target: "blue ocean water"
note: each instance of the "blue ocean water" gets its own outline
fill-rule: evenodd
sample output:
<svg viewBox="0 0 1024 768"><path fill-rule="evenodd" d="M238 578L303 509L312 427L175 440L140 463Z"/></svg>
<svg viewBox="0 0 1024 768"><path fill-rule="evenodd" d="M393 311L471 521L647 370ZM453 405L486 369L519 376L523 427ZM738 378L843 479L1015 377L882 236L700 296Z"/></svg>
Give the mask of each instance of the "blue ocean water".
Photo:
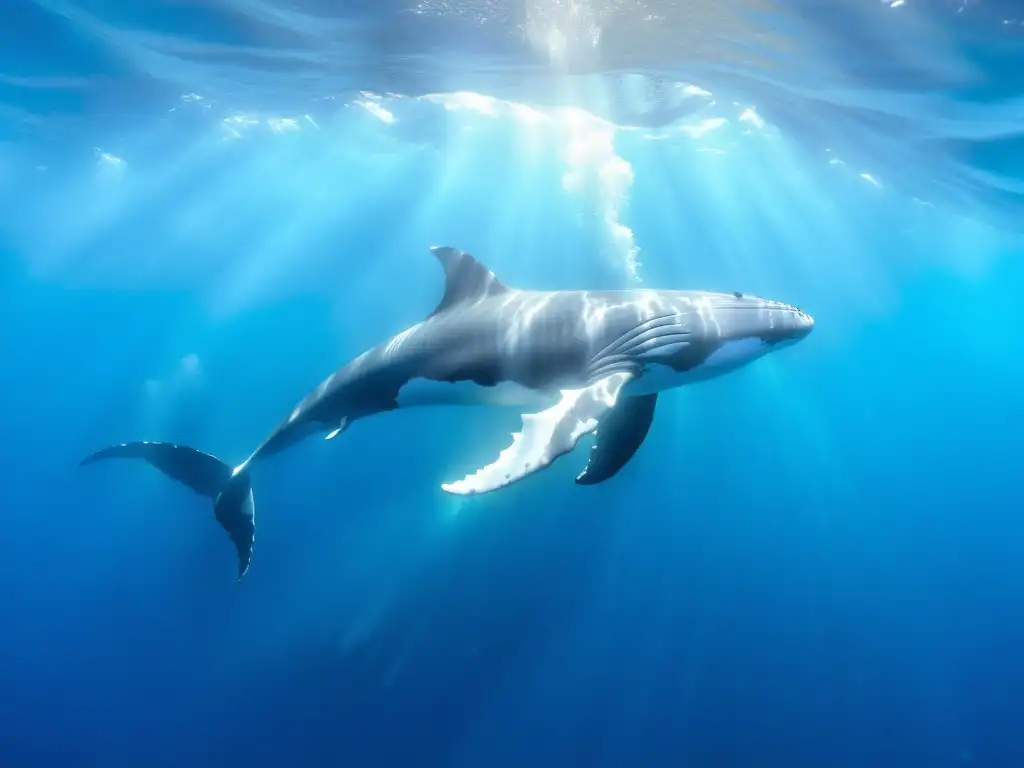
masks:
<svg viewBox="0 0 1024 768"><path fill-rule="evenodd" d="M1015 766L1024 762L1024 585L1019 456L1024 407L1022 180L1024 176L1024 14L1010 0L746 0L544 0L210 1L13 0L0 7L0 423L3 427L0 563L0 766L757 766ZM508 284L531 289L652 287L738 290L796 303L816 317L808 340L724 378L662 394L649 439L618 477L592 488L574 486L585 450L505 491L469 500L444 495L439 486L493 460L521 423L517 410L428 408L367 419L329 443L309 441L266 463L255 476L259 523L251 573L236 584L234 557L205 500L140 463L77 467L83 456L108 443L143 439L179 441L239 462L313 386L345 360L427 315L438 302L444 280L427 246L446 243L473 253Z"/></svg>

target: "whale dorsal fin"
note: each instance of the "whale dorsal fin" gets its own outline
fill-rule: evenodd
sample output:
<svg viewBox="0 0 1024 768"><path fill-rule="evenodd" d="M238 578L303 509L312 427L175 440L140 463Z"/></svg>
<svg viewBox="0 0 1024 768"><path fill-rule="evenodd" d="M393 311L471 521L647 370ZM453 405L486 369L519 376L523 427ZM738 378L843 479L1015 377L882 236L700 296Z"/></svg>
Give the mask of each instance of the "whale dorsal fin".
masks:
<svg viewBox="0 0 1024 768"><path fill-rule="evenodd" d="M493 273L469 254L454 248L443 246L436 246L429 249L441 264L445 273L445 287L444 294L438 306L431 314L431 317L459 304L481 300L487 297L507 292L509 288L502 284Z"/></svg>

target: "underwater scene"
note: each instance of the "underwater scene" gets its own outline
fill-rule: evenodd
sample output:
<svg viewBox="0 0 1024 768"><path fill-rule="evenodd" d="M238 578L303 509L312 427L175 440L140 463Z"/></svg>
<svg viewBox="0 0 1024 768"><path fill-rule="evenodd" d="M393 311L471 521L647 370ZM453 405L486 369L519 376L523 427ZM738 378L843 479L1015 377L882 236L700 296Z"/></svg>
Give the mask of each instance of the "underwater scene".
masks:
<svg viewBox="0 0 1024 768"><path fill-rule="evenodd" d="M10 0L0 5L0 512L0 767L655 768L1017 768L1024 765L1024 494L1020 480L1024 407L1024 9L1014 0Z"/></svg>

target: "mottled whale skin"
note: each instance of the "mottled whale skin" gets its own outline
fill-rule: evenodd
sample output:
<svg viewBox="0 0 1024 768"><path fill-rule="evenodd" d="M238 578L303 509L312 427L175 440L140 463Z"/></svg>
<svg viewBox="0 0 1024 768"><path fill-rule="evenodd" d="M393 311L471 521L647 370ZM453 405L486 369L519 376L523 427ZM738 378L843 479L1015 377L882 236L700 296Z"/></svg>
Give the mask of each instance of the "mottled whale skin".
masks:
<svg viewBox="0 0 1024 768"><path fill-rule="evenodd" d="M255 531L251 466L317 432L331 439L358 419L396 409L429 405L507 405L532 409L523 416L523 428L497 460L462 480L442 485L450 494L493 492L541 469L572 449L583 434L597 432L586 470L576 479L579 484L595 484L613 477L632 457L647 435L660 391L723 375L806 337L815 326L812 317L794 306L739 293L642 290L578 291L530 291L507 287L470 255L448 246L430 249L444 268L446 286L442 300L429 317L348 362L308 394L250 456L233 469L219 459L186 446L155 442L138 442L109 446L87 457L82 464L115 457L140 458L214 501L214 513L237 547L239 580L248 572Z"/></svg>

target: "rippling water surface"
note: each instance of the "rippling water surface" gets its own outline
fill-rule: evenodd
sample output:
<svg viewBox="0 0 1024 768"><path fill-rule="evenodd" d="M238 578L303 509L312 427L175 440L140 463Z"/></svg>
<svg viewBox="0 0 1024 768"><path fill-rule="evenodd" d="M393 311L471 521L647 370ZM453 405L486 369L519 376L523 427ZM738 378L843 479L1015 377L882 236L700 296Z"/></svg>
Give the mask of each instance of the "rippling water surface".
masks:
<svg viewBox="0 0 1024 768"><path fill-rule="evenodd" d="M226 0L119 3L94 0L16 0L1 9L0 108L8 141L96 141L124 123L137 129L156 118L179 122L179 129L203 130L220 121L226 130L308 130L334 118L348 103L372 104L375 116L439 108L409 101L434 94L472 92L539 108L576 106L616 124L661 133L676 130L703 133L754 113L822 162L846 162L925 201L1011 215L1021 204L1024 106L1024 10L1010 0L427 0L416 3L388 0L342 2Z"/></svg>

